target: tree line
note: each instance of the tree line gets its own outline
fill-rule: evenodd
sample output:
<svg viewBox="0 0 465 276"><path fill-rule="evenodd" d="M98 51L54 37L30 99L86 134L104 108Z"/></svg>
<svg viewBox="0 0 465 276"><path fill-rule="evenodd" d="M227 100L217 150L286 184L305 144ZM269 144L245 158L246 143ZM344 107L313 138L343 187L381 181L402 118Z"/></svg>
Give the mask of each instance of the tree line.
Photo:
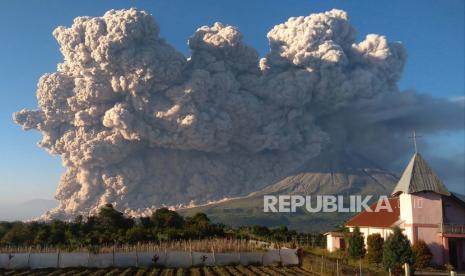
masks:
<svg viewBox="0 0 465 276"><path fill-rule="evenodd" d="M0 222L0 246L23 246L54 247L71 249L103 245L113 245L162 242L176 240L190 240L210 238L215 237L264 240L279 242L290 241L297 238L309 240L309 235L315 244L319 244L324 240L322 234L304 234L282 227L272 229L264 226L245 226L237 228L232 228L222 224L212 223L205 213L197 213L190 217L183 217L176 212L165 208L157 209L151 216L137 218L127 217L122 213L113 208L110 203L100 208L97 214L86 218L78 216L72 221L53 220L46 222L35 221L29 222Z"/></svg>

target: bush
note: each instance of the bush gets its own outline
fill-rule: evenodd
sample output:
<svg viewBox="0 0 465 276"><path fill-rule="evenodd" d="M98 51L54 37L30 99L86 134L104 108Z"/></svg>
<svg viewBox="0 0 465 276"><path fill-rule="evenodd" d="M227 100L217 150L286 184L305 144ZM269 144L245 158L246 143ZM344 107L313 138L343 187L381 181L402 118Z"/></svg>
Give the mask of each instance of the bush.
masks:
<svg viewBox="0 0 465 276"><path fill-rule="evenodd" d="M366 256L368 261L369 262L373 264L379 264L382 262L383 256L383 251L384 241L380 234L372 234L367 237L367 252Z"/></svg>
<svg viewBox="0 0 465 276"><path fill-rule="evenodd" d="M153 213L151 217L151 221L153 225L154 226L158 228L172 228L181 229L184 225L184 218L177 213L177 212L170 210L166 208L162 208L158 209Z"/></svg>
<svg viewBox="0 0 465 276"><path fill-rule="evenodd" d="M417 269L424 269L424 268L429 266L430 263L432 258L432 254L429 248L426 243L422 240L418 240L412 247L412 251L414 256L414 268Z"/></svg>
<svg viewBox="0 0 465 276"><path fill-rule="evenodd" d="M365 246L364 239L362 235L358 226L356 226L350 236L348 242L349 242L348 249L348 255L352 258L362 258L365 254Z"/></svg>
<svg viewBox="0 0 465 276"><path fill-rule="evenodd" d="M403 270L402 269L403 264L407 263L411 266L414 262L413 255L410 245L410 242L406 236L402 234L402 230L398 227L395 227L392 234L387 238L384 244L383 257L383 265L385 270L388 271L391 269L391 272L395 275L401 275Z"/></svg>

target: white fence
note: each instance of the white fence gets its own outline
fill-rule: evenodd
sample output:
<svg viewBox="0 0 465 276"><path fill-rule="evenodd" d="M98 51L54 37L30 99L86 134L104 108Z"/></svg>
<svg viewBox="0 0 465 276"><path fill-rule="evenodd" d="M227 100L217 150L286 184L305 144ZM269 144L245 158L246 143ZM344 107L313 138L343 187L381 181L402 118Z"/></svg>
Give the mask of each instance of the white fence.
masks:
<svg viewBox="0 0 465 276"><path fill-rule="evenodd" d="M0 269L24 269L82 267L95 268L118 267L150 267L155 266L178 267L185 267L205 265L210 266L232 265L239 264L247 265L251 264L270 265L278 263L285 265L296 265L300 263L295 249L282 248L269 250L265 252L244 252L228 253L176 251L152 252L125 252L103 253L94 254L90 253L67 252L47 253L0 253Z"/></svg>

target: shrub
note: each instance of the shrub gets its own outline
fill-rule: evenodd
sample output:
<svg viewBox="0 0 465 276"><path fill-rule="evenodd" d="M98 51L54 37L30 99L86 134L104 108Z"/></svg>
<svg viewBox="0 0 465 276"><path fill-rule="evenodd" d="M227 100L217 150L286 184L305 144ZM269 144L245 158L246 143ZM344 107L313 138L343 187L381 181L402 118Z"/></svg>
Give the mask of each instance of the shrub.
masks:
<svg viewBox="0 0 465 276"><path fill-rule="evenodd" d="M412 247L412 251L414 256L414 268L417 269L422 269L426 267L430 264L432 258L432 254L429 248L426 243L422 240L418 240Z"/></svg>
<svg viewBox="0 0 465 276"><path fill-rule="evenodd" d="M387 238L384 244L383 257L383 265L385 270L387 271L391 268L391 272L395 275L401 275L402 269L403 264L407 263L412 266L413 262L413 254L410 246L410 242L406 236L402 234L402 230L398 227L395 227L392 234Z"/></svg>
<svg viewBox="0 0 465 276"><path fill-rule="evenodd" d="M356 226L353 231L349 238L348 243L349 241L348 250L348 255L352 258L362 258L365 254L365 246L364 239L362 235L358 226Z"/></svg>
<svg viewBox="0 0 465 276"><path fill-rule="evenodd" d="M373 234L368 236L367 239L367 255L366 253L367 260L371 263L375 264L379 264L382 262L384 241L380 234L376 233L378 234Z"/></svg>

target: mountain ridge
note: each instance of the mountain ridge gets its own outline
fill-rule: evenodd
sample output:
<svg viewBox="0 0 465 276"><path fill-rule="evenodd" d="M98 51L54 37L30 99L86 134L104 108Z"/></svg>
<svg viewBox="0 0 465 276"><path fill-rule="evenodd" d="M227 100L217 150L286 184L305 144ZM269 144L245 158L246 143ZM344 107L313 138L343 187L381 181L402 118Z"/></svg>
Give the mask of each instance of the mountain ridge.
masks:
<svg viewBox="0 0 465 276"><path fill-rule="evenodd" d="M26 201L18 203L0 203L0 221L17 221L30 220L35 218L50 210L58 205L58 201L51 199L31 199Z"/></svg>
<svg viewBox="0 0 465 276"><path fill-rule="evenodd" d="M384 195L389 195L398 179L396 175L384 169L367 159L355 154L337 151L329 151L309 160L291 174L276 182L246 196L211 204L177 210L183 215L192 215L197 212L205 212L213 221L235 226L261 224L270 227L286 226L291 229L302 231L326 231L348 219L354 213L309 213L302 208L295 213L263 213L263 195L270 195L371 195L375 196Z"/></svg>

